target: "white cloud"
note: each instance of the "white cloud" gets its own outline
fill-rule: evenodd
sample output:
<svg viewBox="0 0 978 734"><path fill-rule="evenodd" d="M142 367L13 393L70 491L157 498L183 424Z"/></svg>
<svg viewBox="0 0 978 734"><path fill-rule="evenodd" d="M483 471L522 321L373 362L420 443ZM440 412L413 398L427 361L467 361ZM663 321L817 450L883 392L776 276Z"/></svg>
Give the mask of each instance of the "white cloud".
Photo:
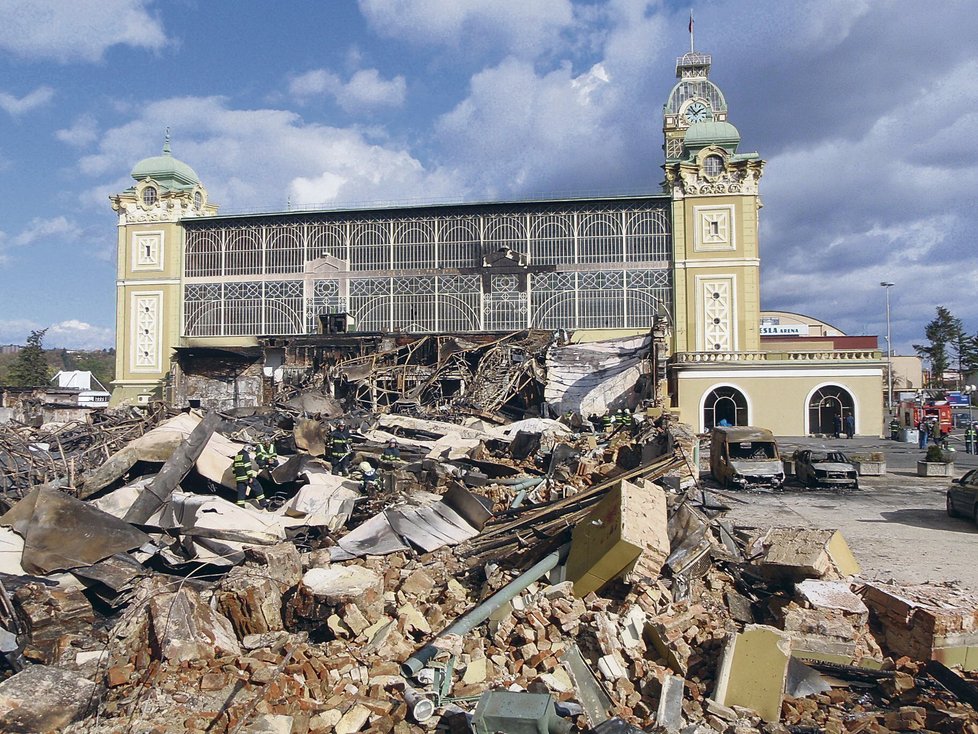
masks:
<svg viewBox="0 0 978 734"><path fill-rule="evenodd" d="M0 344L24 344L31 331L47 329L42 343L45 349L74 349L93 350L114 347L115 334L112 328L93 325L77 319L71 319L51 324L46 326L30 319L9 319L0 321Z"/></svg>
<svg viewBox="0 0 978 734"><path fill-rule="evenodd" d="M150 0L0 0L0 13L5 21L0 26L0 48L25 59L49 59L61 62L78 60L91 62L100 60L107 49L115 45L124 45L158 51L168 42L160 20L148 10Z"/></svg>
<svg viewBox="0 0 978 734"><path fill-rule="evenodd" d="M76 225L63 216L59 216L51 218L35 218L20 232L12 236L0 230L0 265L8 263L10 259L10 250L15 247L29 246L51 237L57 237L66 242L74 242L78 240L78 230Z"/></svg>
<svg viewBox="0 0 978 734"><path fill-rule="evenodd" d="M93 115L87 113L78 117L70 127L55 131L55 137L60 141L74 147L84 147L89 145L97 139L98 135L98 130L97 123Z"/></svg>
<svg viewBox="0 0 978 734"><path fill-rule="evenodd" d="M54 91L51 87L45 86L41 86L24 96L19 98L4 92L0 92L0 109L2 109L12 116L17 116L29 112L50 102L54 96Z"/></svg>
<svg viewBox="0 0 978 734"><path fill-rule="evenodd" d="M326 94L333 96L341 108L350 113L365 111L381 107L398 107L403 104L406 92L405 78L399 75L389 80L382 79L377 69L361 69L354 73L346 83L337 75L325 69L315 69L297 76L291 80L289 87L291 93L301 100Z"/></svg>
<svg viewBox="0 0 978 734"><path fill-rule="evenodd" d="M193 166L208 189L211 200L233 211L284 208L289 199L294 206L308 206L336 199L348 204L367 200L457 196L462 193L447 174L426 169L414 156L399 147L371 141L363 131L306 123L294 112L270 109L240 110L229 108L225 99L186 97L149 102L139 107L139 116L124 125L106 130L97 146L97 153L81 157L79 165L84 174L99 175L130 170L137 161L155 153L161 123L171 122L173 155Z"/></svg>
<svg viewBox="0 0 978 734"><path fill-rule="evenodd" d="M559 34L574 24L574 6L570 0L461 0L360 0L360 9L374 30L383 36L396 38L415 43L438 43L470 50L474 47L495 48L503 52L537 55L541 50L564 44Z"/></svg>
<svg viewBox="0 0 978 734"><path fill-rule="evenodd" d="M43 328L35 322L27 319L0 319L0 344L18 344L23 345L31 331Z"/></svg>
<svg viewBox="0 0 978 734"><path fill-rule="evenodd" d="M77 227L63 216L58 216L50 219L37 218L33 219L28 227L10 240L11 244L17 246L24 246L33 244L38 241L54 236L60 236L65 239L74 240L77 236Z"/></svg>
<svg viewBox="0 0 978 734"><path fill-rule="evenodd" d="M522 193L567 192L579 181L588 181L590 186L609 188L621 184L628 156L622 148L623 138L616 112L623 103L607 69L600 64L575 77L568 63L540 77L531 64L510 58L493 68L483 70L472 78L469 96L437 121L436 128L443 146L443 154L463 171L470 187L484 195L508 197Z"/></svg>
<svg viewBox="0 0 978 734"><path fill-rule="evenodd" d="M44 347L52 349L56 348L77 349L102 349L112 347L115 341L115 333L113 328L96 326L76 319L70 319L49 325L44 340Z"/></svg>

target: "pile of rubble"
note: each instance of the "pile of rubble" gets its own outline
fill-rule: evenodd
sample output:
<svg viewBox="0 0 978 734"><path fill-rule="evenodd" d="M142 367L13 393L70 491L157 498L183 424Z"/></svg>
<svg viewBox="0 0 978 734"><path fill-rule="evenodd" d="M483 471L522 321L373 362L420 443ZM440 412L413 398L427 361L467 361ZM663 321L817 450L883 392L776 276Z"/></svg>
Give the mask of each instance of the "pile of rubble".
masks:
<svg viewBox="0 0 978 734"><path fill-rule="evenodd" d="M7 732L282 732L641 732L869 732L922 730L977 734L978 599L955 588L864 583L845 539L835 530L732 527L723 520L726 496L699 485L693 434L650 415L605 433L575 416L497 424L488 420L438 421L395 414L352 416L350 465L380 469L377 478L334 475L327 428L318 418L295 410L259 410L233 415L183 413L163 419L121 442L91 464L6 495L10 509L0 517L0 640L7 676L0 684L0 730ZM236 504L232 461L246 443L274 441L279 458L259 477L270 507ZM392 439L399 445L398 462L381 460Z"/></svg>

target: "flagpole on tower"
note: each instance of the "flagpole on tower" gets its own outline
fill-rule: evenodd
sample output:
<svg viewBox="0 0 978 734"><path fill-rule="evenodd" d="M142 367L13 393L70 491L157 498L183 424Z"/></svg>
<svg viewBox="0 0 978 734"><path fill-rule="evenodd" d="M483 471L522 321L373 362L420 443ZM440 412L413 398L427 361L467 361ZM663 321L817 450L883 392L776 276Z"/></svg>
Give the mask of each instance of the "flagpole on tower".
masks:
<svg viewBox="0 0 978 734"><path fill-rule="evenodd" d="M695 53L694 40L694 21L693 16L692 9L690 9L689 23L690 47L690 53Z"/></svg>

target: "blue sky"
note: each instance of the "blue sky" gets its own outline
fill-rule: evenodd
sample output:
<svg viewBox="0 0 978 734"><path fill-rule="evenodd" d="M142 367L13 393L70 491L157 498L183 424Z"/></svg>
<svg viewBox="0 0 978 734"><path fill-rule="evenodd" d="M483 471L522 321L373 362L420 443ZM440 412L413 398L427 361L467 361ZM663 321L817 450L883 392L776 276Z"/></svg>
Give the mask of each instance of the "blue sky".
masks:
<svg viewBox="0 0 978 734"><path fill-rule="evenodd" d="M50 347L104 347L113 345L115 221L107 196L128 187L133 164L160 151L165 126L171 128L173 154L193 167L222 211L279 210L292 203L513 199L552 194L656 191L661 180L661 108L674 81L675 57L688 50L688 4L631 0L408 0L312 1L0 0L0 343L23 342L30 329L47 327ZM813 314L852 334L885 334L882 279L897 283L892 292L894 346L906 354L939 304L946 306L978 332L978 260L974 233L978 176L978 17L972 2L720 0L694 3L697 50L708 52L745 150L757 150L768 163L762 185L762 306Z"/></svg>

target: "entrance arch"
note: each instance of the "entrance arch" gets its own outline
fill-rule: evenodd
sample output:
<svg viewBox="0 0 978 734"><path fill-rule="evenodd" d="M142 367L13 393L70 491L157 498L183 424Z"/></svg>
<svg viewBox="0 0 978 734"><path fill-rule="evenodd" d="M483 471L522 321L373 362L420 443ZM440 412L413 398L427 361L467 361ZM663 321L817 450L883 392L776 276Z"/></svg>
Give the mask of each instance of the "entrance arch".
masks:
<svg viewBox="0 0 978 734"><path fill-rule="evenodd" d="M840 432L844 432L845 418L851 415L855 421L855 402L852 394L845 388L838 385L829 384L821 386L812 392L808 400L808 434L815 434L834 435L838 427Z"/></svg>
<svg viewBox="0 0 978 734"><path fill-rule="evenodd" d="M730 385L718 385L705 393L701 409L701 413L704 431L708 431L718 425L744 426L749 424L749 405L746 395L739 389Z"/></svg>

